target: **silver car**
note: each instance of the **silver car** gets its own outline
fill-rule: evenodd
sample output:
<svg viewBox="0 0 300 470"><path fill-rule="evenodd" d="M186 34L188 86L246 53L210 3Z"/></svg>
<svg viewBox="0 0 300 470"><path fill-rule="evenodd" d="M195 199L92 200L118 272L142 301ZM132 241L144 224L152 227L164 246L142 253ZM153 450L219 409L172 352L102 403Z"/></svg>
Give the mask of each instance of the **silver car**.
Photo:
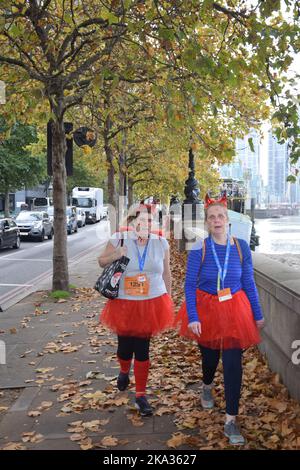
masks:
<svg viewBox="0 0 300 470"><path fill-rule="evenodd" d="M49 218L48 212L38 211L21 211L15 220L20 231L20 236L30 238L36 238L40 241L43 242L46 235L48 239L52 239L54 231L53 230L53 225Z"/></svg>

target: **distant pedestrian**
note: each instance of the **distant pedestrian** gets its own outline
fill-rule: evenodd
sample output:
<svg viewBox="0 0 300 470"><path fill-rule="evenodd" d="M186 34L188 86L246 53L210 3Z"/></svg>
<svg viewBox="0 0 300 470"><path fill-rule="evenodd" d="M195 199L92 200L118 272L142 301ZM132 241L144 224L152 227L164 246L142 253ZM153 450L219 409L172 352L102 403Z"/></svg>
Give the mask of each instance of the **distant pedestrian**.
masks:
<svg viewBox="0 0 300 470"><path fill-rule="evenodd" d="M204 409L211 409L214 405L214 398L212 393L214 376L222 353L226 406L226 420L224 428L225 435L229 438L231 444L244 444L245 440L240 431L236 421L238 413L241 388L242 384L242 358L243 350L259 343L260 338L258 329L263 327L264 322L254 278L251 253L246 241L230 237L227 231L228 215L226 204L226 196L217 201L206 198L205 218L209 235L202 243L197 242L191 251L188 258L185 286L185 294L186 300L180 309L176 321L180 328L180 334L196 340L201 351L202 357L203 382L201 396L201 403Z"/></svg>
<svg viewBox="0 0 300 470"><path fill-rule="evenodd" d="M171 296L171 276L169 262L169 246L166 239L156 234L151 233L153 217L151 210L143 205L138 207L127 219L128 230L122 233L118 232L112 236L99 259L100 266L104 267L124 255L131 259L121 279L118 298L107 302L100 316L100 321L118 335L118 346L117 355L120 366L120 371L117 381L117 386L120 391L124 391L130 383L129 375L132 361L134 356L134 371L136 391L135 405L142 416L151 415L153 411L146 398L146 388L150 364L149 359L150 338L158 334L172 326L174 320ZM124 238L124 246L121 247L120 238Z"/></svg>

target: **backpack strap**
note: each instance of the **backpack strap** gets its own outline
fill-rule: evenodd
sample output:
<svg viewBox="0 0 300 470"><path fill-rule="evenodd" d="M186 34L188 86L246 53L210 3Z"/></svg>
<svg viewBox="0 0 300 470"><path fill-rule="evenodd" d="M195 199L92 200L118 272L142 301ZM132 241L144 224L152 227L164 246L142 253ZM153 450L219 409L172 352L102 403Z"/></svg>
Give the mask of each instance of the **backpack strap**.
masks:
<svg viewBox="0 0 300 470"><path fill-rule="evenodd" d="M204 261L206 252L206 239L204 239L202 245L202 255L201 262L199 268L199 270L197 278L197 285L198 285L200 277L200 275L201 267Z"/></svg>
<svg viewBox="0 0 300 470"><path fill-rule="evenodd" d="M203 263L205 258L206 250L206 239L203 240L202 249L202 255L201 266Z"/></svg>
<svg viewBox="0 0 300 470"><path fill-rule="evenodd" d="M240 259L241 265L243 262L243 254L241 249L240 244L237 238L236 237L232 237L237 248Z"/></svg>

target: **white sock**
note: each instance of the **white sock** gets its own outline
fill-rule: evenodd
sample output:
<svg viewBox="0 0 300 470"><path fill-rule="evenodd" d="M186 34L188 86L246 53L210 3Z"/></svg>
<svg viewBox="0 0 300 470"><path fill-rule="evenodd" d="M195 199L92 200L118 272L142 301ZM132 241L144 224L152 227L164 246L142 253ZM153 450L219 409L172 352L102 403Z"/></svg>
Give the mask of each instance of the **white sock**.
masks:
<svg viewBox="0 0 300 470"><path fill-rule="evenodd" d="M230 415L226 413L226 420L225 424L227 424L232 421L235 421L236 420L236 416L232 415Z"/></svg>

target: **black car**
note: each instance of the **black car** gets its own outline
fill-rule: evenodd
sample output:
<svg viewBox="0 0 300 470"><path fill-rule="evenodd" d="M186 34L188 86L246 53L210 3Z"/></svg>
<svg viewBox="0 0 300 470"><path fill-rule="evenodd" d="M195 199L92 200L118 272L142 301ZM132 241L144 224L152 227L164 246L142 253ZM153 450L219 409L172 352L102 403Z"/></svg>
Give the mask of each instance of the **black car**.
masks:
<svg viewBox="0 0 300 470"><path fill-rule="evenodd" d="M0 248L9 247L15 248L16 249L20 248L20 232L18 227L16 223L10 218L3 218L5 219L0 219Z"/></svg>

